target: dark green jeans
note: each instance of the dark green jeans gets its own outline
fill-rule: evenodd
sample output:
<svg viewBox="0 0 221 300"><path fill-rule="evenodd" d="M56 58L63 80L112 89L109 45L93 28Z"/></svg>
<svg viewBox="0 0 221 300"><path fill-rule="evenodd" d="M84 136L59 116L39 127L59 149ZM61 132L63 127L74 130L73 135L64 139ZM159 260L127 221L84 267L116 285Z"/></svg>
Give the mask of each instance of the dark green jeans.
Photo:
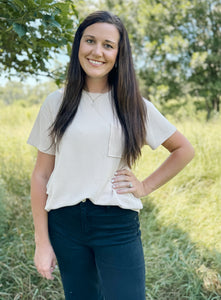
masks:
<svg viewBox="0 0 221 300"><path fill-rule="evenodd" d="M141 242L139 220L137 212L115 206L106 206L94 205L88 198L87 201L75 205L52 210L48 213L49 231L50 239L56 255L61 275L66 300L145 300L145 268L142 244Z"/></svg>

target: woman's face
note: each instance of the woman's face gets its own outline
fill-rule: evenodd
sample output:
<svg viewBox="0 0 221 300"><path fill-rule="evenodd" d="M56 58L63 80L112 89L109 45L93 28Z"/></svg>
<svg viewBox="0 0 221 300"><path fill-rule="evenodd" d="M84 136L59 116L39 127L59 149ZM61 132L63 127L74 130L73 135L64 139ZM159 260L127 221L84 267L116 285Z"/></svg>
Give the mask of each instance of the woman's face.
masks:
<svg viewBox="0 0 221 300"><path fill-rule="evenodd" d="M80 43L79 51L78 55L81 66L88 78L95 79L103 79L107 80L108 74L114 66L117 57L119 40L120 37L118 29L113 25L108 23L95 23L85 29L82 36Z"/></svg>

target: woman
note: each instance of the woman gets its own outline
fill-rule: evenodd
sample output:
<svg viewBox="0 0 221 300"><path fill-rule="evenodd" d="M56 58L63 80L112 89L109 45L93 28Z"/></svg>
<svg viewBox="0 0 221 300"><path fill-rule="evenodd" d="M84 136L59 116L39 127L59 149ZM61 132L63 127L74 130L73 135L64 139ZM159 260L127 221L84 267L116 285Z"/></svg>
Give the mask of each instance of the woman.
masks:
<svg viewBox="0 0 221 300"><path fill-rule="evenodd" d="M49 95L42 106L29 138L28 143L38 148L38 155L31 182L31 198L36 240L35 264L40 274L45 278L53 279L52 273L57 259L62 279L66 299L93 300L103 299L108 300L145 300L145 267L139 227L138 212L142 207L141 197L146 196L161 186L178 173L193 158L194 152L192 146L184 136L158 112L150 102L142 98L139 92L132 61L131 50L127 32L119 18L106 11L100 11L91 14L81 23L76 33L73 46L65 90L59 90ZM141 154L141 147L147 143L153 150L162 144L170 153L166 161L153 173L141 182L135 176L130 169L132 165Z"/></svg>

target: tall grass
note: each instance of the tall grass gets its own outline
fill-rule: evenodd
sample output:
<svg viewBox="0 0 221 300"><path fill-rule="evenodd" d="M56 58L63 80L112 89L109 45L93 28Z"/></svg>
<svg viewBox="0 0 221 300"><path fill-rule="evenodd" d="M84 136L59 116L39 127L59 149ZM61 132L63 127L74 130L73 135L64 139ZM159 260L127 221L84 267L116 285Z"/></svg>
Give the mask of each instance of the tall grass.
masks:
<svg viewBox="0 0 221 300"><path fill-rule="evenodd" d="M221 299L221 198L220 194L221 178L221 140L219 134L221 130L220 120L216 120L206 123L190 120L181 122L175 121L175 125L185 134L195 147L196 155L193 161L176 177L166 185L149 196L143 199L144 207L140 214L142 235L146 264L146 287L147 299L166 300L176 300L189 299L193 300L208 299ZM60 300L64 299L58 270L55 273L55 280L51 282L41 278L37 273L33 264L34 243L33 238L33 230L29 194L31 172L34 166L36 150L25 144L38 110L38 106L24 107L15 105L0 108L0 175L0 214L1 222L0 231L1 235L0 264L1 271L0 298L5 300L18 299L47 299ZM140 160L135 169L137 176L142 179L158 166L168 154L163 148L153 151L146 147Z"/></svg>
<svg viewBox="0 0 221 300"><path fill-rule="evenodd" d="M147 265L147 292L150 299L221 299L221 198L220 194L221 180L221 140L218 133L221 128L219 120L208 123L189 121L177 124L178 129L184 133L194 146L196 153L194 160L179 174L170 182L144 200L144 210L141 212L143 239ZM154 155L149 149L145 149L141 160L136 168L137 175L141 178L156 168L159 164L168 154L164 149L159 149Z"/></svg>
<svg viewBox="0 0 221 300"><path fill-rule="evenodd" d="M33 239L33 229L29 195L30 185L30 176L35 162L36 150L26 144L26 141L39 107L24 107L14 104L14 105L1 108L0 132L0 163L1 185L0 202L4 209L1 215L8 216L4 220L3 232L1 232L1 241L0 264L1 270L0 274L1 278L0 299L28 299L26 300L35 299L63 299L60 279L57 272L54 282L48 282L37 275L36 271L33 264L34 246Z"/></svg>

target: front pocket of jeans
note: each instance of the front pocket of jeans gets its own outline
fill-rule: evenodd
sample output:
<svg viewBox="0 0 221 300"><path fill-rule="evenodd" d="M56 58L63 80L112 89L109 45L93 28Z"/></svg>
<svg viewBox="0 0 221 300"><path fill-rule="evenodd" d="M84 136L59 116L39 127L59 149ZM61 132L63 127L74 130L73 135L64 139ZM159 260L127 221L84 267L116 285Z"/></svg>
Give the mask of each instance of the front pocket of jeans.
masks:
<svg viewBox="0 0 221 300"><path fill-rule="evenodd" d="M110 129L110 133L108 149L108 156L113 157L122 158L123 150L124 146L124 142L123 133L121 128L120 125L118 126L111 124Z"/></svg>

